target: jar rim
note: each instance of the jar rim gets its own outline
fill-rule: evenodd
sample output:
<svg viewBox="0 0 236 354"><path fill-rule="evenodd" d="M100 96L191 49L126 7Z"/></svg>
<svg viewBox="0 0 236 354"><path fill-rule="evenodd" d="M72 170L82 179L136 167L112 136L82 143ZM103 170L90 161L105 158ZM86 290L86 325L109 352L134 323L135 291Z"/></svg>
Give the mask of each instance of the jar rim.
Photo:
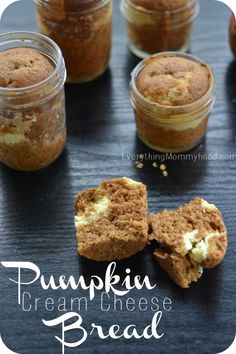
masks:
<svg viewBox="0 0 236 354"><path fill-rule="evenodd" d="M81 13L81 14L97 10L104 6L112 0L97 0L98 1L97 5L92 8L84 10L78 10L64 11L67 13ZM51 6L52 9L55 10L61 9L60 6L50 5L49 0L34 0L35 4L37 5L41 5L42 3L48 6ZM84 5L92 3L96 0L80 0L78 5ZM73 5L76 6L76 5L77 4Z"/></svg>
<svg viewBox="0 0 236 354"><path fill-rule="evenodd" d="M210 67L202 60L195 56L188 54L174 52L168 51L170 52L164 52L153 55L143 60L135 67L131 73L131 78L130 85L140 99L150 106L156 107L160 109L165 109L169 111L183 110L188 109L195 105L199 102L204 101L208 97L210 92L214 92L215 86L215 82L214 75ZM189 59L193 62L203 64L207 69L210 75L211 81L208 89L206 93L202 96L196 100L192 102L185 105L179 105L173 106L163 105L159 103L151 101L144 97L138 89L136 83L136 79L138 75L145 66L145 62L153 58L164 57L171 57L169 56L175 57L179 57Z"/></svg>
<svg viewBox="0 0 236 354"><path fill-rule="evenodd" d="M64 63L64 61L61 50L57 44L53 40L46 36L42 34L36 32L28 31L17 31L13 32L9 32L0 34L0 45L3 43L11 43L12 41L21 40L22 42L22 46L26 48L30 46L24 46L24 43L31 42L29 41L35 42L39 39L47 41L52 47L56 51L57 63L51 58L55 64L55 67L51 74L43 80L36 83L32 85L16 88L2 87L0 85L0 94L8 93L17 94L21 94L25 91L31 91L39 88L50 82L53 78L53 77L57 76L59 71L61 67ZM64 83L66 79L66 69L65 74L63 79ZM13 47L9 49L17 48L18 47ZM11 38L7 38L10 36ZM2 50L4 51L8 49Z"/></svg>
<svg viewBox="0 0 236 354"><path fill-rule="evenodd" d="M135 10L146 13L147 14L154 15L158 15L158 14L162 15L165 13L177 14L190 8L196 3L197 9L199 9L199 0L192 0L190 1L185 5L177 9L171 10L154 10L146 9L136 5L130 0L120 0L124 3L126 3Z"/></svg>

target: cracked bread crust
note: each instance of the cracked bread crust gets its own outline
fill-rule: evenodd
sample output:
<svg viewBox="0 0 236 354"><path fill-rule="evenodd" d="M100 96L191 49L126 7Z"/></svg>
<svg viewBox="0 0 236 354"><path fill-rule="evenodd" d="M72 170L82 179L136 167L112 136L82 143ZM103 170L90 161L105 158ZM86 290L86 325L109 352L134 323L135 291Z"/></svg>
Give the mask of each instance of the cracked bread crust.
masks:
<svg viewBox="0 0 236 354"><path fill-rule="evenodd" d="M155 258L163 269L163 270L167 272L171 279L178 285L183 288L188 288L192 282L197 282L200 277L201 277L202 273L202 267L188 257L181 257L178 253L172 252L174 253L169 253L164 250L158 249L154 251L154 256Z"/></svg>
<svg viewBox="0 0 236 354"><path fill-rule="evenodd" d="M198 198L189 203L173 211L164 210L162 213L149 215L149 223L151 232L148 239L158 241L161 245L167 248L183 257L188 255L203 267L208 268L212 268L218 265L223 259L225 255L227 247L227 231L223 221L221 212L217 209L215 205L207 203L205 200Z"/></svg>
<svg viewBox="0 0 236 354"><path fill-rule="evenodd" d="M187 4L192 2L192 0L129 0L135 5L141 7L148 10L157 11L171 11L179 9L187 5Z"/></svg>
<svg viewBox="0 0 236 354"><path fill-rule="evenodd" d="M151 102L166 106L181 106L193 103L205 95L209 89L211 80L209 71L203 63L198 63L186 58L171 56L166 56L162 57L152 57L148 60L146 62L145 66L138 75L136 82L137 87L139 91L145 98Z"/></svg>
<svg viewBox="0 0 236 354"><path fill-rule="evenodd" d="M21 88L39 83L45 79L54 71L54 67L51 61L45 56L36 50L31 48L21 47L6 50L0 53L0 87L9 88Z"/></svg>
<svg viewBox="0 0 236 354"><path fill-rule="evenodd" d="M147 193L146 188L142 183L138 183L126 178L120 178L103 182L97 189L93 188L85 191L81 193L77 196L75 205L76 213L75 220L78 249L79 254L89 259L97 261L109 261L127 258L142 250L146 246L148 235L147 212Z"/></svg>

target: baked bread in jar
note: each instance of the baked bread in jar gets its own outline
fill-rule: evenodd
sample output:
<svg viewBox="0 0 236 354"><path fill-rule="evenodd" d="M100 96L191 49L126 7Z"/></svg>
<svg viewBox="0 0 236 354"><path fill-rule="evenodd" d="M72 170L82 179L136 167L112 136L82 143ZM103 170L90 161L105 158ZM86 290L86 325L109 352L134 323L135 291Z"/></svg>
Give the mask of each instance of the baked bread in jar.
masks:
<svg viewBox="0 0 236 354"><path fill-rule="evenodd" d="M229 34L230 40L230 44L233 55L236 57L236 20L234 15L231 16L230 25Z"/></svg>
<svg viewBox="0 0 236 354"><path fill-rule="evenodd" d="M68 75L68 81L80 83L90 81L98 77L106 70L109 63L111 47L112 21L112 0L35 0L37 20L39 26L40 32L50 37L58 44L62 51L66 64Z"/></svg>
<svg viewBox="0 0 236 354"><path fill-rule="evenodd" d="M32 171L41 169L51 164L61 153L64 148L66 141L66 124L64 86L66 72L63 58L57 45L45 37L35 33L25 32L17 32L0 36L0 160L3 163L15 169L25 171ZM56 51L50 56L45 53L45 45L46 43L51 52ZM6 42L12 43L16 46L12 48L6 48ZM26 42L22 41L22 37L28 40ZM35 43L37 43L38 49L35 48ZM40 49L41 44L44 48ZM1 50L4 45L4 50Z"/></svg>
<svg viewBox="0 0 236 354"><path fill-rule="evenodd" d="M156 53L166 51L178 51L185 52L188 48L193 22L198 13L199 9L198 0L125 0L121 0L121 10L124 16L128 33L130 50L136 55L141 58L145 58Z"/></svg>
<svg viewBox="0 0 236 354"><path fill-rule="evenodd" d="M137 128L140 139L147 145L157 151L170 152L182 152L190 150L199 144L203 139L205 135L209 115L215 99L213 74L207 64L192 56L175 53L163 53L151 57L142 61L133 71L130 88L131 102L133 106L135 115Z"/></svg>

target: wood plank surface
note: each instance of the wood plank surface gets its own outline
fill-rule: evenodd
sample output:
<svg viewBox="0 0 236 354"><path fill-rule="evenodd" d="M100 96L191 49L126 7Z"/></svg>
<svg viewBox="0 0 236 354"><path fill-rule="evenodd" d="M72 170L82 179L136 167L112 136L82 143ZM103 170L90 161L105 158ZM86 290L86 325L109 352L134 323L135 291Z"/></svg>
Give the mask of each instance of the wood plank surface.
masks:
<svg viewBox="0 0 236 354"><path fill-rule="evenodd" d="M144 168L138 170L130 156L147 153L149 157L164 158L164 155L156 155L139 141L136 135L134 120L128 94L130 72L139 61L128 51L127 40L119 7L119 1L114 0L114 13L113 50L110 66L104 75L94 82L83 85L66 85L68 140L67 149L54 165L40 172L29 174L15 172L1 165L0 170L0 261L30 261L38 265L45 277L64 275L77 277L82 274L87 281L94 273L103 277L108 264L89 261L77 256L73 218L73 197L82 189L96 185L102 180L114 177L125 176L144 182L148 187L150 211L155 212L167 208L173 208L199 195L218 205L223 212L229 235L229 248L223 264L213 270L206 271L200 281L187 290L182 290L172 283L154 260L149 248L134 257L117 263L117 273L123 276L127 267L131 269L132 274L149 275L150 281L159 285L153 290L133 291L130 295L137 303L142 296L150 302L152 297L158 297L160 304L166 296L173 301L171 312L164 311L159 330L165 333L161 339L100 340L94 334L78 349L67 349L66 354L78 353L89 354L191 354L216 354L226 349L234 339L236 318L235 284L236 220L235 216L236 196L235 181L236 171L236 65L228 46L228 29L230 10L221 3L211 0L202 0L200 13L195 24L190 52L206 61L213 68L217 85L217 99L209 124L206 141L191 154L203 154L206 159L193 161L165 161L169 174L167 179L152 167L152 161L144 161ZM88 296L86 291L43 291L38 283L26 288L33 297L41 298L38 311L23 311L17 304L17 287L8 278L16 278L16 271L0 267L0 332L9 348L20 354L61 354L60 344L53 336L60 335L59 328L48 328L42 322L42 318L48 319L61 315L57 309L50 313L43 307L43 299L51 296L56 300L64 295L68 300L72 297ZM119 323L122 328L132 323L140 330L150 323L153 313L150 309L142 312L137 307L135 311L122 310L103 312L101 308L99 293L86 309L80 311L87 329L92 321L103 325L106 330L114 323ZM0 32L19 30L36 30L33 1L22 0L7 9L0 23Z"/></svg>

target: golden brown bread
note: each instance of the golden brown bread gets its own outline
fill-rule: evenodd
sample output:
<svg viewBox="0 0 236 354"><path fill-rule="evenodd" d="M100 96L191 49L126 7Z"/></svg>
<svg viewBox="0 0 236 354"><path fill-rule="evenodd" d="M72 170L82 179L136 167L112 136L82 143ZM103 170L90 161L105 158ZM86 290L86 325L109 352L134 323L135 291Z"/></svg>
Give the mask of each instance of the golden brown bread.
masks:
<svg viewBox="0 0 236 354"><path fill-rule="evenodd" d="M188 288L192 282L196 282L201 276L203 270L201 266L192 260L188 257L181 257L178 253L172 252L174 253L169 253L164 250L156 249L154 252L154 256L157 261L163 269L163 270L167 272L171 279L182 288Z"/></svg>
<svg viewBox="0 0 236 354"><path fill-rule="evenodd" d="M46 57L35 49L23 47L19 47L0 52L0 87L9 88L20 88L33 85L39 83L45 79L54 71L54 67L51 61Z"/></svg>
<svg viewBox="0 0 236 354"><path fill-rule="evenodd" d="M204 64L196 63L187 58L184 58L172 56L165 56L163 57L152 57L145 62L145 66L138 75L136 82L137 87L140 93L147 99L152 102L167 106L180 106L192 103L196 101L206 94L209 88L211 80L209 71Z"/></svg>

